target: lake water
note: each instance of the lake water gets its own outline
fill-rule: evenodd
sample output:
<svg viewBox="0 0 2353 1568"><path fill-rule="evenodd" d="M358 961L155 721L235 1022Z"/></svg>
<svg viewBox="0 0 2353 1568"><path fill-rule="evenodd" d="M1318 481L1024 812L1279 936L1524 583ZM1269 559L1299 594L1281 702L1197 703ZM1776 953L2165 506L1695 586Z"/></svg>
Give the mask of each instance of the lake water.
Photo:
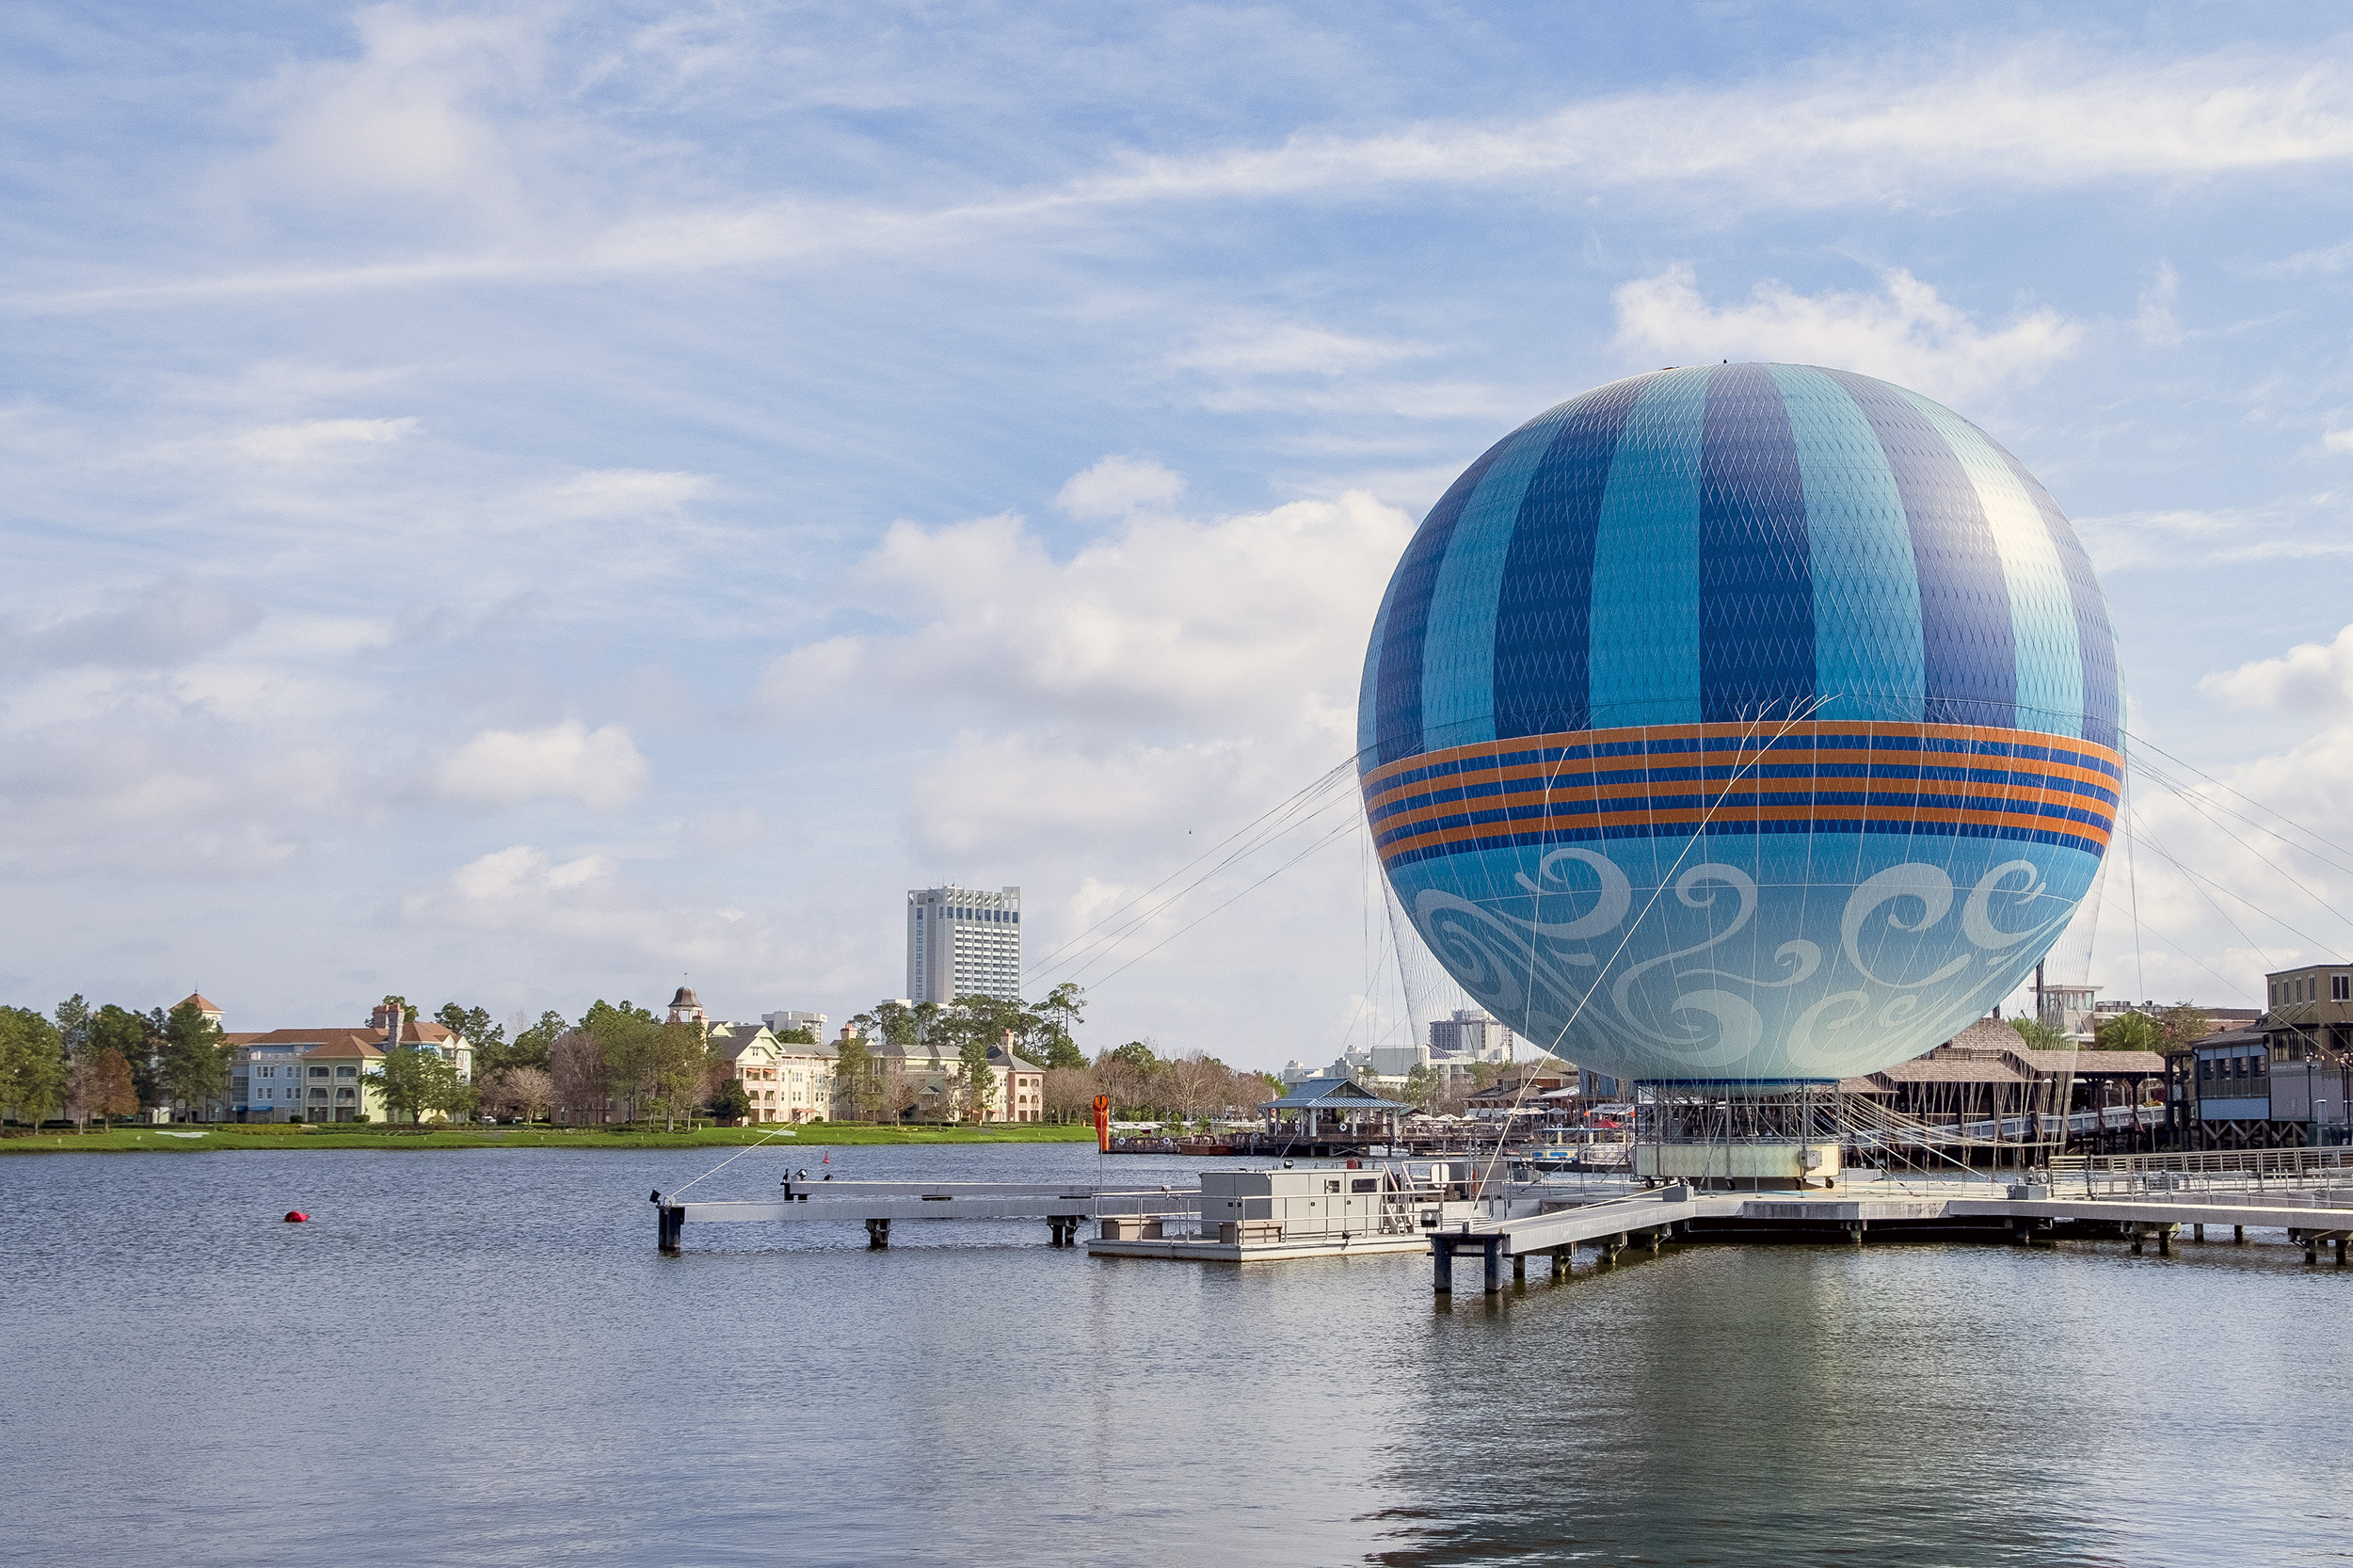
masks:
<svg viewBox="0 0 2353 1568"><path fill-rule="evenodd" d="M0 1560L50 1563L1485 1563L2292 1564L2345 1559L2353 1495L2345 1348L2353 1270L2308 1269L2289 1246L2211 1244L2134 1259L2120 1246L1696 1246L1500 1300L1434 1307L1424 1257L1207 1268L1048 1249L1044 1224L897 1226L888 1253L868 1253L856 1227L688 1226L685 1256L659 1257L648 1196L703 1169L702 1154L523 1151L7 1157L0 1167ZM844 1176L1059 1180L1094 1176L1091 1147L839 1150ZM818 1151L792 1144L745 1156L694 1196L760 1196ZM1191 1179L1199 1165L1119 1160L1117 1179Z"/></svg>

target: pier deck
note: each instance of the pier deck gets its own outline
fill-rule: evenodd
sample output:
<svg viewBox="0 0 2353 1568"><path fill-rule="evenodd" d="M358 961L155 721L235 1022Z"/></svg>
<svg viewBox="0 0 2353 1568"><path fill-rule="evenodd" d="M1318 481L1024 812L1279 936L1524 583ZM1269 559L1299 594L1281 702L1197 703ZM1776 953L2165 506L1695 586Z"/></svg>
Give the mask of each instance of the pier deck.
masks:
<svg viewBox="0 0 2353 1568"><path fill-rule="evenodd" d="M2313 1263L2328 1243L2341 1265L2353 1236L2353 1209L2338 1192L2172 1195L2161 1197L2060 1197L2039 1186L2017 1189L2032 1195L1993 1196L1983 1184L1956 1184L1956 1190L1876 1194L1702 1192L1678 1185L1519 1217L1466 1221L1429 1232L1435 1290L1451 1293L1453 1259L1461 1254L1478 1254L1484 1264L1484 1290L1499 1291L1507 1261L1514 1279L1525 1279L1525 1260L1533 1255L1551 1257L1555 1278L1567 1275L1578 1246L1595 1245L1608 1264L1628 1246L1645 1243L1654 1251L1668 1239L1731 1240L1793 1233L1839 1234L1860 1245L1873 1228L1921 1237L1990 1232L2024 1241L2054 1239L2059 1227L2111 1226L2138 1251L2147 1240L2168 1254L2181 1227L2228 1226L2240 1240L2248 1229L2285 1230Z"/></svg>

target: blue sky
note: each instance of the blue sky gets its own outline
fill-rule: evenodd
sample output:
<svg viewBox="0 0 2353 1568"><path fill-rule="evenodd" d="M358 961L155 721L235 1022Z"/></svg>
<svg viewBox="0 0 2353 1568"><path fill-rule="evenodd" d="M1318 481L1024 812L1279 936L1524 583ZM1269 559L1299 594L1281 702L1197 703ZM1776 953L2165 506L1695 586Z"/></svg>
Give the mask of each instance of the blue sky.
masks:
<svg viewBox="0 0 2353 1568"><path fill-rule="evenodd" d="M1341 760L1374 601L1413 522L1470 458L1543 407L1628 372L1714 358L1813 361L1890 377L1957 408L2015 449L2079 523L2121 622L2137 733L2297 821L2334 834L2353 772L2350 283L2353 70L2326 8L1357 6L1337 7L15 7L0 24L0 125L6 125L0 799L8 811L0 993L168 1001L198 983L244 1027L358 1018L384 990L512 1012L662 997L685 974L717 1012L850 1011L901 988L903 889L945 879L1025 886L1036 954ZM1268 1065L1401 1023L1374 964L1360 844L1347 835L1105 984L1088 1033ZM2151 783L2139 801L2152 843L2262 906L2251 910L2141 854L2127 890L2111 875L2089 971L2108 990L2249 1005L2264 968L2344 951L2353 852L2298 856ZM1161 916L1081 980L1098 979L1287 857L1280 846Z"/></svg>

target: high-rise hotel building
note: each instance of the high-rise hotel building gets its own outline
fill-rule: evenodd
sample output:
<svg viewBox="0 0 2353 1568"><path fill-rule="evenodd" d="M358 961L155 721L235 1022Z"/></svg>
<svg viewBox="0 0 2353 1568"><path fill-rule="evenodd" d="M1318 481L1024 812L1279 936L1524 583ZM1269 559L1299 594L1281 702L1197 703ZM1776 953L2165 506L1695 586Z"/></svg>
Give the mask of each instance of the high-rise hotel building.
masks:
<svg viewBox="0 0 2353 1568"><path fill-rule="evenodd" d="M946 1004L961 997L980 995L1018 1000L1021 976L1020 888L1011 886L990 893L952 886L908 891L906 995L910 1000Z"/></svg>

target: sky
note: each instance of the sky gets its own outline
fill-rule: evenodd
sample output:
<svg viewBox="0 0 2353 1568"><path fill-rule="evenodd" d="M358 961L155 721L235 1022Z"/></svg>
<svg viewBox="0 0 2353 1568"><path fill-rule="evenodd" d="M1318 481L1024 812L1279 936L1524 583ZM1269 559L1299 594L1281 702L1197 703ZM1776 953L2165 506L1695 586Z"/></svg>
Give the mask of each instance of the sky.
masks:
<svg viewBox="0 0 2353 1568"><path fill-rule="evenodd" d="M1901 382L1965 414L2019 454L2078 524L2120 626L2135 740L2137 838L2061 950L2105 994L2256 1006L2265 969L2345 954L2353 846L2353 35L2329 7L2068 5L562 6L85 4L0 15L0 1001L168 1003L199 987L241 1029L361 1020L383 993L531 1015L695 986L714 1016L855 1011L903 990L906 888L1022 886L1034 995L1063 978L1090 986L1086 1046L1136 1038L1268 1067L1411 1028L1347 788L1357 676L1377 600L1414 525L1459 471L1527 417L1600 383L1663 364L1752 359L1833 365ZM1305 791L1282 830L1180 899L1231 835Z"/></svg>

